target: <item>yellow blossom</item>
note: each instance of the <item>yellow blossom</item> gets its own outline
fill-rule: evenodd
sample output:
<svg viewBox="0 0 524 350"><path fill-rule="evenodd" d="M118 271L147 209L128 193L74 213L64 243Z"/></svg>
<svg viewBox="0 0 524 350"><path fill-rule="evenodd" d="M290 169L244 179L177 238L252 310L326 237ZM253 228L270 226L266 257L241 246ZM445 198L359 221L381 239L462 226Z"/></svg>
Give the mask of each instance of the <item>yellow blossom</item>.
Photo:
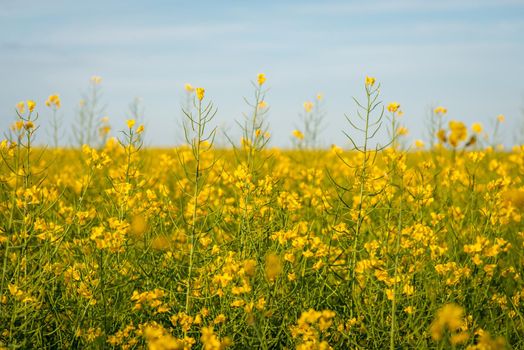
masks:
<svg viewBox="0 0 524 350"><path fill-rule="evenodd" d="M266 79L266 77L264 73L259 73L257 77L258 84L261 86L265 83Z"/></svg>
<svg viewBox="0 0 524 350"><path fill-rule="evenodd" d="M375 83L375 78L373 77L366 76L365 81L365 85L368 86L373 86Z"/></svg>
<svg viewBox="0 0 524 350"><path fill-rule="evenodd" d="M195 90L195 89L190 83L186 83L184 86L185 91L186 91L190 93L194 92Z"/></svg>
<svg viewBox="0 0 524 350"><path fill-rule="evenodd" d="M439 106L434 109L434 113L439 115L443 115L447 113L447 109L445 107Z"/></svg>
<svg viewBox="0 0 524 350"><path fill-rule="evenodd" d="M136 122L134 119L130 119L126 121L126 123L129 129L132 129Z"/></svg>
<svg viewBox="0 0 524 350"><path fill-rule="evenodd" d="M293 130L293 132L292 133L295 138L299 140L303 140L304 139L304 135L301 131L297 130Z"/></svg>
<svg viewBox="0 0 524 350"><path fill-rule="evenodd" d="M262 100L262 102L261 100L258 104L258 108L261 109L265 109L267 107L267 103L266 102Z"/></svg>
<svg viewBox="0 0 524 350"><path fill-rule="evenodd" d="M24 101L20 101L16 106L17 110L19 114L24 114L25 112L25 103Z"/></svg>
<svg viewBox="0 0 524 350"><path fill-rule="evenodd" d="M90 80L93 84L97 85L101 83L102 79L100 76L92 76L90 79Z"/></svg>
<svg viewBox="0 0 524 350"><path fill-rule="evenodd" d="M36 106L36 104L33 100L29 100L27 101L26 101L29 112L33 112Z"/></svg>
<svg viewBox="0 0 524 350"><path fill-rule="evenodd" d="M415 147L419 148L420 149L424 148L425 145L423 141L419 139L418 139L416 140L415 141Z"/></svg>
<svg viewBox="0 0 524 350"><path fill-rule="evenodd" d="M309 101L307 101L303 104L305 112L307 113L311 112L314 106L313 102Z"/></svg>
<svg viewBox="0 0 524 350"><path fill-rule="evenodd" d="M205 91L205 89L203 88L196 88L196 93L198 100L202 101L204 97Z"/></svg>
<svg viewBox="0 0 524 350"><path fill-rule="evenodd" d="M61 107L61 102L60 98L58 94L54 94L49 96L45 103L46 105L46 106L50 107L52 106L57 109Z"/></svg>
<svg viewBox="0 0 524 350"><path fill-rule="evenodd" d="M392 102L388 104L387 109L390 112L394 113L398 111L400 107L400 104L397 102Z"/></svg>
<svg viewBox="0 0 524 350"><path fill-rule="evenodd" d="M472 131L478 134L482 132L483 128L482 124L480 123L473 123L471 127Z"/></svg>

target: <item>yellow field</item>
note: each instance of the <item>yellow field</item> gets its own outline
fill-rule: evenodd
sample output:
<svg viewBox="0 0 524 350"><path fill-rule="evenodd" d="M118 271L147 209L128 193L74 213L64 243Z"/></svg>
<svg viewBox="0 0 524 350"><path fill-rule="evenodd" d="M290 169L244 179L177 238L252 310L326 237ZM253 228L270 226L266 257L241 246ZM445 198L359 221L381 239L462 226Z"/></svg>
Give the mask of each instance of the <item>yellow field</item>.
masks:
<svg viewBox="0 0 524 350"><path fill-rule="evenodd" d="M326 151L304 146L309 134L295 130L297 146L293 151L269 148L267 130L261 123L264 81L259 77L253 113L245 124L243 141L233 148L219 150L213 146L212 105L208 105L204 90L196 90L185 128L188 146L166 149L141 148L143 127L129 119L119 142L111 139L100 147L64 149L31 147L39 121L33 121L39 106L19 105L20 117L9 138L1 143L0 188L0 348L39 348L260 349L397 349L452 348L485 349L524 348L523 228L524 188L524 147L516 147L510 152L497 151L472 136L482 131L478 124L472 132L459 121L436 123L435 147L413 150L402 147L403 127L396 122L400 106L388 104L385 115L395 135L388 146L375 150L371 126L381 118L374 81L367 80L362 119L351 120L361 129L363 142L351 151L334 146ZM435 111L436 118L446 118L444 109ZM312 106L305 105L305 113L314 113ZM59 109L56 99L48 103Z"/></svg>

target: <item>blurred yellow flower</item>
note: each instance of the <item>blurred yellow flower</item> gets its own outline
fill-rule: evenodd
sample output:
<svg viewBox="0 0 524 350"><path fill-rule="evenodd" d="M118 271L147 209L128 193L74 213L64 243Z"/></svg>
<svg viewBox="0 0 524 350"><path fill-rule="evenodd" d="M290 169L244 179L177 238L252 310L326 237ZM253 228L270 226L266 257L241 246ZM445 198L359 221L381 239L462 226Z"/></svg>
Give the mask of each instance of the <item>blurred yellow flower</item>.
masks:
<svg viewBox="0 0 524 350"><path fill-rule="evenodd" d="M304 109L307 113L311 112L314 106L313 102L309 101L305 101L303 105Z"/></svg>
<svg viewBox="0 0 524 350"><path fill-rule="evenodd" d="M464 323L463 316L463 308L454 304L447 304L438 310L436 317L430 327L430 331L431 335L434 340L440 340L443 338L445 330L448 330L453 333L457 332Z"/></svg>
<svg viewBox="0 0 524 350"><path fill-rule="evenodd" d="M28 121L24 124L24 128L27 130L33 129L34 127L34 123L32 121Z"/></svg>
<svg viewBox="0 0 524 350"><path fill-rule="evenodd" d="M409 130L405 127L399 127L397 130L397 135L399 136L403 136L408 134Z"/></svg>
<svg viewBox="0 0 524 350"><path fill-rule="evenodd" d="M33 100L29 100L25 103L27 103L27 106L30 112L33 112L36 106L36 104Z"/></svg>
<svg viewBox="0 0 524 350"><path fill-rule="evenodd" d="M135 124L136 123L134 119L130 119L126 121L127 125L129 129L133 128L133 127Z"/></svg>
<svg viewBox="0 0 524 350"><path fill-rule="evenodd" d="M184 86L184 89L188 92L194 92L195 90L195 89L190 83L186 83Z"/></svg>
<svg viewBox="0 0 524 350"><path fill-rule="evenodd" d="M365 85L368 86L373 86L375 83L375 78L373 77L366 76L365 81Z"/></svg>
<svg viewBox="0 0 524 350"><path fill-rule="evenodd" d="M387 109L390 112L394 113L398 111L400 107L400 104L397 102L392 102L388 104Z"/></svg>
<svg viewBox="0 0 524 350"><path fill-rule="evenodd" d="M324 97L322 93L317 93L316 98L319 102L320 101L323 100L323 96Z"/></svg>
<svg viewBox="0 0 524 350"><path fill-rule="evenodd" d="M416 140L415 141L415 146L420 149L423 148L424 148L425 145L423 141L419 139L418 139Z"/></svg>
<svg viewBox="0 0 524 350"><path fill-rule="evenodd" d="M260 86L264 84L266 80L266 77L264 73L259 73L257 77L258 84L260 85Z"/></svg>
<svg viewBox="0 0 524 350"><path fill-rule="evenodd" d="M202 101L204 97L205 91L205 89L203 88L196 88L196 92L198 100Z"/></svg>
<svg viewBox="0 0 524 350"><path fill-rule="evenodd" d="M90 81L96 85L100 84L102 80L103 79L99 76L92 76L90 79Z"/></svg>
<svg viewBox="0 0 524 350"><path fill-rule="evenodd" d="M482 132L483 128L482 124L480 123L473 123L471 127L472 131L478 134Z"/></svg>
<svg viewBox="0 0 524 350"><path fill-rule="evenodd" d="M443 115L447 113L447 109L445 107L439 106L434 109L434 113L439 115Z"/></svg>
<svg viewBox="0 0 524 350"><path fill-rule="evenodd" d="M292 131L293 136L299 140L303 140L304 139L304 135L301 131L297 130L293 130L293 133Z"/></svg>
<svg viewBox="0 0 524 350"><path fill-rule="evenodd" d="M21 120L16 121L12 126L12 129L15 130L20 131L24 126L24 122Z"/></svg>
<svg viewBox="0 0 524 350"><path fill-rule="evenodd" d="M261 109L263 109L267 107L267 103L264 101L260 101L258 104L258 108Z"/></svg>
<svg viewBox="0 0 524 350"><path fill-rule="evenodd" d="M467 128L465 124L462 122L453 120L449 122L449 127L451 131L450 135L449 136L449 142L453 147L457 147L459 142L466 140L467 136Z"/></svg>
<svg viewBox="0 0 524 350"><path fill-rule="evenodd" d="M138 134L142 133L144 130L144 125L141 125L137 128L136 133Z"/></svg>
<svg viewBox="0 0 524 350"><path fill-rule="evenodd" d="M17 110L19 114L24 114L25 110L25 103L24 101L20 101L16 106Z"/></svg>
<svg viewBox="0 0 524 350"><path fill-rule="evenodd" d="M439 129L436 135L439 140L439 141L443 143L447 142L446 131L444 129L440 129L440 131Z"/></svg>
<svg viewBox="0 0 524 350"><path fill-rule="evenodd" d="M60 98L58 94L53 94L55 95L50 95L46 101L45 104L49 107L53 106L58 109L59 108L61 107L61 102Z"/></svg>
<svg viewBox="0 0 524 350"><path fill-rule="evenodd" d="M505 116L501 114L497 116L497 121L501 123L505 121Z"/></svg>

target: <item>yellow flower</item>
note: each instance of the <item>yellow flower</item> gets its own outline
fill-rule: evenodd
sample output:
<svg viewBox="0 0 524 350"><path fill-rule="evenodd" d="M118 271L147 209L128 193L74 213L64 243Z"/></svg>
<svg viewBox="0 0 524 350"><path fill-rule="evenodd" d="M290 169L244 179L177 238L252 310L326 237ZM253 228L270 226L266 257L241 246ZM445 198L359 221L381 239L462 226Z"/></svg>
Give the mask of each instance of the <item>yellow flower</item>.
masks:
<svg viewBox="0 0 524 350"><path fill-rule="evenodd" d="M445 107L439 106L434 109L434 113L439 115L443 115L447 113L447 109Z"/></svg>
<svg viewBox="0 0 524 350"><path fill-rule="evenodd" d="M444 335L444 331L447 329L453 333L457 332L463 324L463 308L454 304L447 304L437 311L437 315L430 327L430 331L431 335L434 340L438 340L442 339Z"/></svg>
<svg viewBox="0 0 524 350"><path fill-rule="evenodd" d="M438 138L440 142L444 143L447 142L446 131L443 129L439 129L437 133L437 138Z"/></svg>
<svg viewBox="0 0 524 350"><path fill-rule="evenodd" d="M322 93L318 93L316 96L316 99L319 101L323 100L323 95Z"/></svg>
<svg viewBox="0 0 524 350"><path fill-rule="evenodd" d="M60 98L58 94L53 94L55 95L50 95L46 101L45 104L49 107L53 106L58 109L59 108L61 107L61 102Z"/></svg>
<svg viewBox="0 0 524 350"><path fill-rule="evenodd" d="M33 129L34 127L34 123L32 121L28 121L24 124L24 128L27 130Z"/></svg>
<svg viewBox="0 0 524 350"><path fill-rule="evenodd" d="M419 139L415 140L415 146L420 149L424 148L425 145L423 141Z"/></svg>
<svg viewBox="0 0 524 350"><path fill-rule="evenodd" d="M497 116L497 121L501 123L505 121L505 116L501 114Z"/></svg>
<svg viewBox="0 0 524 350"><path fill-rule="evenodd" d="M102 80L103 79L99 76L92 76L90 79L90 81L96 85L100 84Z"/></svg>
<svg viewBox="0 0 524 350"><path fill-rule="evenodd" d="M267 279L272 283L281 272L282 270L282 264L280 258L277 254L273 253L268 253L270 254L266 255L265 262L265 272Z"/></svg>
<svg viewBox="0 0 524 350"><path fill-rule="evenodd" d="M263 109L267 107L267 103L264 101L260 101L258 104L258 108L261 109Z"/></svg>
<svg viewBox="0 0 524 350"><path fill-rule="evenodd" d="M307 101L303 104L305 112L307 113L311 112L314 106L313 102L309 101Z"/></svg>
<svg viewBox="0 0 524 350"><path fill-rule="evenodd" d="M266 80L266 77L264 73L259 73L257 77L258 84L261 86L263 85Z"/></svg>
<svg viewBox="0 0 524 350"><path fill-rule="evenodd" d="M136 133L138 134L142 133L144 130L144 125L141 125L137 128Z"/></svg>
<svg viewBox="0 0 524 350"><path fill-rule="evenodd" d="M388 111L393 113L397 112L400 107L400 104L397 102L392 102L388 104L387 109Z"/></svg>
<svg viewBox="0 0 524 350"><path fill-rule="evenodd" d="M482 124L480 123L473 123L471 128L473 132L477 133L478 134L482 132L483 128Z"/></svg>
<svg viewBox="0 0 524 350"><path fill-rule="evenodd" d="M375 80L377 80L373 77L366 76L365 81L365 85L368 86L373 86L375 84Z"/></svg>
<svg viewBox="0 0 524 350"><path fill-rule="evenodd" d="M414 310L413 306L409 306L405 307L403 311L406 313L410 315L413 314Z"/></svg>
<svg viewBox="0 0 524 350"><path fill-rule="evenodd" d="M195 89L190 83L186 83L184 86L184 89L188 92L194 92L195 90Z"/></svg>
<svg viewBox="0 0 524 350"><path fill-rule="evenodd" d="M19 120L15 122L12 126L13 130L15 130L20 131L24 126L24 122L21 120Z"/></svg>
<svg viewBox="0 0 524 350"><path fill-rule="evenodd" d="M293 130L293 133L292 131L293 136L299 140L303 140L304 139L304 135L301 131L297 130Z"/></svg>
<svg viewBox="0 0 524 350"><path fill-rule="evenodd" d="M449 142L453 147L457 147L458 143L467 139L467 128L465 124L459 121L458 121L453 120L449 122L449 127L451 131L451 133L449 136Z"/></svg>
<svg viewBox="0 0 524 350"><path fill-rule="evenodd" d="M397 135L400 136L407 135L409 131L407 128L403 127L399 127L397 130Z"/></svg>
<svg viewBox="0 0 524 350"><path fill-rule="evenodd" d="M30 112L33 112L35 107L36 107L36 104L33 100L29 100L25 103L27 103L27 106Z"/></svg>
<svg viewBox="0 0 524 350"><path fill-rule="evenodd" d="M20 101L16 106L17 109L19 114L24 114L25 110L25 103L24 101Z"/></svg>
<svg viewBox="0 0 524 350"><path fill-rule="evenodd" d="M198 100L202 101L204 97L205 91L205 89L203 88L196 88L196 92Z"/></svg>
<svg viewBox="0 0 524 350"><path fill-rule="evenodd" d="M128 121L126 122L129 129L132 129L135 124L136 123L134 119L128 119L130 120L126 120Z"/></svg>

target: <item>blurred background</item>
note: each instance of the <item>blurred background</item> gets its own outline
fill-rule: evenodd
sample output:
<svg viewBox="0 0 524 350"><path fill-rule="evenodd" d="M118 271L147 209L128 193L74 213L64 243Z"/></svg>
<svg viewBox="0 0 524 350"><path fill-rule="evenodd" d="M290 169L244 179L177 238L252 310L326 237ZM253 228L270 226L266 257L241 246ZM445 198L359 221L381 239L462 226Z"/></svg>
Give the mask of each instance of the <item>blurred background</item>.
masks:
<svg viewBox="0 0 524 350"><path fill-rule="evenodd" d="M384 102L398 101L404 113L401 121L409 130L408 140L424 139L429 108L441 105L448 109L447 120L458 119L467 123L480 122L489 130L500 113L507 117L500 131L506 145L524 141L524 133L519 133L524 123L524 1L499 0L387 1L179 1L12 1L2 0L0 9L0 128L6 132L15 117L15 104L21 100L32 99L36 101L43 129L51 112L43 103L50 94L59 93L63 104L59 114L63 117L65 129L69 129L83 94L88 90L90 76L102 76L101 88L104 113L110 119L114 135L125 126L130 103L139 97L146 124L146 144L153 146L166 146L176 144L182 135L179 124L185 83L206 88L206 99L212 99L218 108L216 123L233 135L240 135L235 120L241 120L243 112L250 111L242 97L252 97L253 89L250 82L261 72L266 73L268 116L273 146L286 147L291 144L292 130L300 127L299 115L306 100L314 100L317 93L323 93L326 127L320 138L326 144L348 145L341 130L350 131L343 114L353 115L356 107L351 97L363 98L365 75L374 76L381 85L381 95ZM41 132L37 138L40 143L48 142L47 132ZM72 143L71 136L68 132L61 141L62 146Z"/></svg>

